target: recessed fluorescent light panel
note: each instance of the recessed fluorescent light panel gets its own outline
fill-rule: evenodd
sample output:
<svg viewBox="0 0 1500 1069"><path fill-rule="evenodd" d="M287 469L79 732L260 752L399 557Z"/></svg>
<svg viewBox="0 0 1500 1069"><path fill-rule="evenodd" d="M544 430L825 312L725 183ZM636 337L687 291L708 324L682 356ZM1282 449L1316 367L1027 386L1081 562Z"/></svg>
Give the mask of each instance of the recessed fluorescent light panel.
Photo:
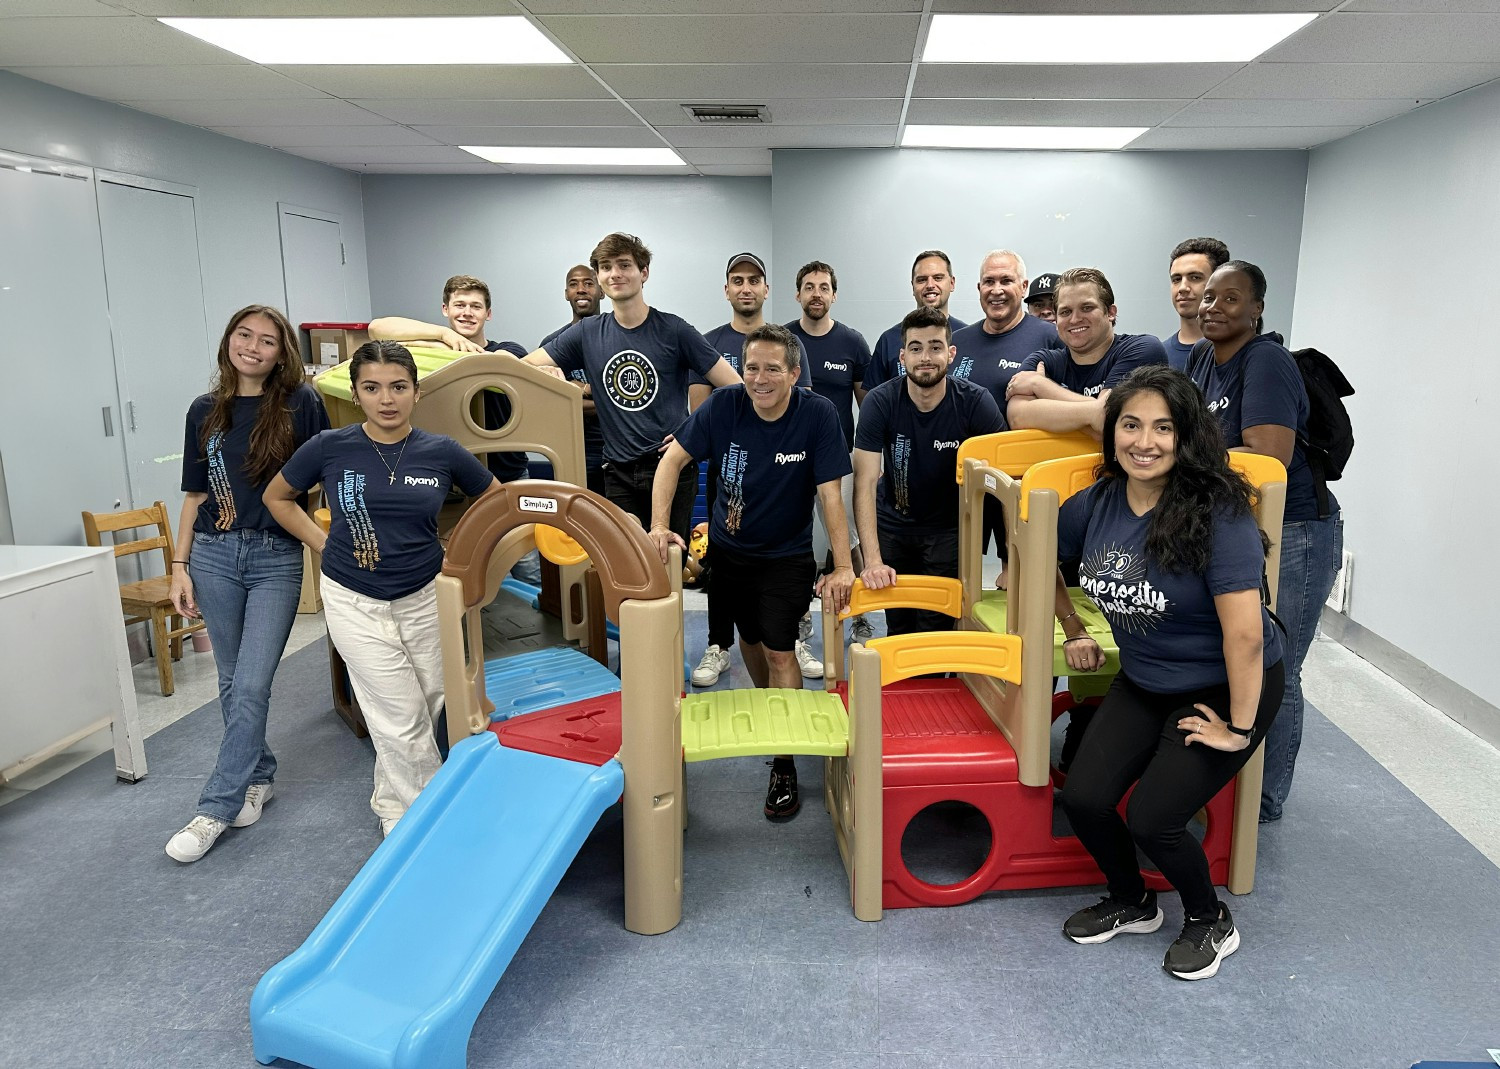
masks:
<svg viewBox="0 0 1500 1069"><path fill-rule="evenodd" d="M158 21L254 62L268 65L329 64L393 65L398 64L461 64L478 65L519 64L566 64L572 61L531 23L521 16L489 17L309 18L162 18Z"/></svg>
<svg viewBox="0 0 1500 1069"><path fill-rule="evenodd" d="M901 147L973 148L990 149L1113 150L1122 148L1146 132L1148 128L1004 126L907 125Z"/></svg>
<svg viewBox="0 0 1500 1069"><path fill-rule="evenodd" d="M545 147L458 146L465 151L497 164L514 165L576 167L687 167L686 163L670 148Z"/></svg>
<svg viewBox="0 0 1500 1069"><path fill-rule="evenodd" d="M1119 64L1245 62L1255 58L1313 20L1317 13L1284 14L1097 15L934 14L921 61L933 63L1040 64Z"/></svg>

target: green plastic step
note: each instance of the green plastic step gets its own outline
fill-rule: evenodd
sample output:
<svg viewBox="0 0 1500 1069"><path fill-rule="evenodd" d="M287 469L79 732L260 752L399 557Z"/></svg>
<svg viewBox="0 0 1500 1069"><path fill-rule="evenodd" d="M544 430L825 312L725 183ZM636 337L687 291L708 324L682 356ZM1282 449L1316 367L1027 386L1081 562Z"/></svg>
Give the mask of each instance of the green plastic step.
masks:
<svg viewBox="0 0 1500 1069"><path fill-rule="evenodd" d="M1105 655L1104 667L1094 672L1079 674L1067 665L1062 644L1065 634L1061 624L1054 622L1054 646L1053 675L1068 678L1070 691L1078 698L1103 695L1119 670L1119 653L1107 620L1096 606L1080 588L1070 588L1069 593L1075 609L1091 635L1100 645ZM987 590L982 594L980 603L974 610L975 619L993 633L1004 634L1005 630L1008 592L1004 590Z"/></svg>
<svg viewBox="0 0 1500 1069"><path fill-rule="evenodd" d="M684 697L681 702L682 740L685 759L690 762L733 757L788 754L823 756L845 756L847 751L849 729L847 713L837 694L803 689L757 689L702 692Z"/></svg>

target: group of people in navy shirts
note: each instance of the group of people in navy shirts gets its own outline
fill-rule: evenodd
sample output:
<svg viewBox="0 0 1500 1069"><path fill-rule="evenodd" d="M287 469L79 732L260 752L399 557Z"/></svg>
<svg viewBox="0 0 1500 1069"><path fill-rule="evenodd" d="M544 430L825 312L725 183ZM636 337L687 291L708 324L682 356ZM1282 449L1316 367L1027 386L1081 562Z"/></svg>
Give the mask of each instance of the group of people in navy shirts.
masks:
<svg viewBox="0 0 1500 1069"><path fill-rule="evenodd" d="M910 268L915 308L869 347L860 333L833 318L839 283L830 263L810 261L795 276L800 318L784 326L766 322L767 265L751 251L728 257L724 289L732 318L707 334L644 300L652 254L637 236L613 232L565 276L571 320L533 349L488 339L490 290L472 275L450 278L442 294L445 325L395 317L375 320L349 371L364 423L331 431L317 396L303 381L295 333L276 309L253 305L232 316L219 347L217 380L187 413L182 510L171 590L179 611L206 619L218 663L225 740L193 820L167 843L177 861L197 861L228 828L255 824L271 796L276 762L265 741L270 684L295 612L304 543L321 553L326 618L366 717L376 752L373 808L387 834L439 766L433 725L443 702L433 583L441 563L436 514L450 491L481 497L524 471L524 455L492 454L486 466L450 439L411 428L420 388L406 341L472 352L502 350L575 382L583 393L588 485L640 521L665 562L670 545L687 546L700 461L710 465L708 645L691 681L712 686L729 666L735 632L746 672L756 686L795 687L823 670L810 648L810 597L842 611L856 579L880 589L908 574L957 576L955 456L964 439L1015 427L1092 434L1105 457L1095 484L1066 502L1059 519L1059 614L1068 664L1081 672L1102 664L1102 650L1070 607L1064 572L1100 605L1120 650L1121 672L1097 713L1072 734L1062 806L1109 881L1105 899L1068 917L1064 934L1080 944L1159 929L1165 916L1139 874L1138 845L1181 894L1185 924L1162 965L1184 980L1212 976L1240 938L1186 822L1266 744L1262 822L1281 818L1303 722L1300 671L1340 558L1342 527L1336 499L1319 496L1303 452L1309 401L1294 362L1277 335L1263 333L1266 277L1211 237L1182 241L1167 258L1177 328L1165 337L1117 332L1114 293L1103 271L1087 266L1030 278L1020 254L997 249L981 261L977 287L983 319L966 325L946 314L957 281L948 255L923 250ZM1262 603L1265 546L1250 511L1251 489L1226 458L1234 448L1276 456L1289 470L1276 617ZM764 815L789 820L801 806L790 756L773 760ZM953 622L939 613L889 610L889 634L947 629ZM333 518L326 536L305 514L305 492L321 483ZM826 532L828 558L814 559L814 519ZM856 617L851 637L868 639L873 625ZM1116 806L1134 784L1125 818Z"/></svg>

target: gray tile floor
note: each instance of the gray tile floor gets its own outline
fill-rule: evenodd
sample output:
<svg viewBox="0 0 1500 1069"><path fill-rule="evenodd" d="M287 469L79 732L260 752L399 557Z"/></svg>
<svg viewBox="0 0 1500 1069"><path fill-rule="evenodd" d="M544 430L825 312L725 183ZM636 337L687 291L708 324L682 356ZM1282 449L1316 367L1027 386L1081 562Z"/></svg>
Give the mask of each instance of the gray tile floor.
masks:
<svg viewBox="0 0 1500 1069"><path fill-rule="evenodd" d="M1264 832L1256 892L1231 902L1246 942L1215 982L1180 985L1156 968L1169 934L1077 949L1056 934L1060 918L1091 894L1078 889L993 895L957 909L889 911L878 926L854 921L826 818L813 804L793 823L775 828L758 817L766 769L754 759L691 766L684 923L667 935L644 940L621 929L619 811L606 814L479 1019L468 1051L471 1066L1122 1066L1195 1065L1359 1067L1408 1064L1418 1057L1480 1058L1500 1041L1500 985L1491 951L1500 943L1500 755L1339 646L1317 642L1306 672L1312 711L1288 819ZM320 650L321 620L300 619L278 687L289 718L280 730L284 790L258 827L230 835L199 865L175 867L160 846L190 810L216 743L214 709L180 720L213 696L212 657L188 654L173 699L153 697L150 665L137 676L143 714L158 726L146 745L153 775L133 787L110 783L108 759L62 774L88 756L86 747L37 771L9 796L26 804L0 810L0 853L10 874L0 896L8 966L0 975L0 1066L250 1066L247 996L259 974L299 943L379 840L367 808L369 751L327 713ZM703 615L690 604L690 657L701 651ZM803 762L804 797L817 797L819 769ZM739 662L724 685L743 684ZM1168 929L1181 922L1168 903Z"/></svg>

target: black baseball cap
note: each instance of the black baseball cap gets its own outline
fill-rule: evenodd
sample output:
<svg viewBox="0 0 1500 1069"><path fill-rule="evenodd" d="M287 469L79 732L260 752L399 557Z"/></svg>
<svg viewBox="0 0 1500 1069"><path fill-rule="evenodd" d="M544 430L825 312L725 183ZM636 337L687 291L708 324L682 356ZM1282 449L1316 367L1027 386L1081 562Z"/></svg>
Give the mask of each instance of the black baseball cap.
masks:
<svg viewBox="0 0 1500 1069"><path fill-rule="evenodd" d="M1060 275L1053 273L1044 273L1033 280L1024 301L1028 305L1041 298L1054 296L1055 291Z"/></svg>
<svg viewBox="0 0 1500 1069"><path fill-rule="evenodd" d="M768 273L763 260L755 254L750 252L740 252L730 257L726 265L726 278L736 265L742 262L750 262L758 269L763 278L767 277Z"/></svg>

